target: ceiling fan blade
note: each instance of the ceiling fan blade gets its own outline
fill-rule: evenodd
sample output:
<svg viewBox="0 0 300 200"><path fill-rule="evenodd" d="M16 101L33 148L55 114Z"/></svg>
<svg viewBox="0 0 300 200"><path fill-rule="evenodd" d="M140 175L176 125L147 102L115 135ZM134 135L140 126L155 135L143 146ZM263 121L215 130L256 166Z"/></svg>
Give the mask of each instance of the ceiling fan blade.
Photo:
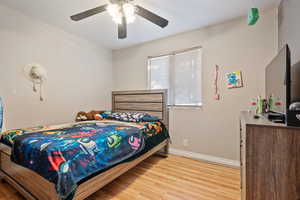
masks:
<svg viewBox="0 0 300 200"><path fill-rule="evenodd" d="M101 6L91 9L75 15L71 16L71 19L75 21L78 21L89 17L105 11L106 11L106 9L108 5L107 4L102 6Z"/></svg>
<svg viewBox="0 0 300 200"><path fill-rule="evenodd" d="M157 15L146 9L142 7L137 5L136 8L136 14L137 14L153 23L163 28L164 28L168 25L169 21Z"/></svg>
<svg viewBox="0 0 300 200"><path fill-rule="evenodd" d="M127 36L127 24L126 19L124 16L122 19L122 24L118 24L118 38L121 39L125 39Z"/></svg>

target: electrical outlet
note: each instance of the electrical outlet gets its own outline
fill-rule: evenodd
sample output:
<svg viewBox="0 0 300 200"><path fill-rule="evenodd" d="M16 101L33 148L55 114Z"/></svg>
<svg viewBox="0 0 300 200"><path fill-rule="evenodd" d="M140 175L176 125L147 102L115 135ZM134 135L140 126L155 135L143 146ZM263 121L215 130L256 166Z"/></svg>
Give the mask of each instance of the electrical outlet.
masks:
<svg viewBox="0 0 300 200"><path fill-rule="evenodd" d="M189 140L188 139L184 139L183 142L183 146L185 147L189 146Z"/></svg>

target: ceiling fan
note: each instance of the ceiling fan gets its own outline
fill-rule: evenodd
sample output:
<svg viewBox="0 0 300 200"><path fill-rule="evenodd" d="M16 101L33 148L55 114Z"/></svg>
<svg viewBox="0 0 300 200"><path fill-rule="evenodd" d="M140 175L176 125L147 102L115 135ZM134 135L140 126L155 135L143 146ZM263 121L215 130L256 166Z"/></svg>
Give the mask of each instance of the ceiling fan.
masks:
<svg viewBox="0 0 300 200"><path fill-rule="evenodd" d="M121 39L125 39L127 36L127 24L135 22L136 14L159 26L162 28L164 28L168 25L169 21L146 9L138 5L135 5L131 2L134 0L109 0L108 4L91 9L75 15L71 16L71 19L75 21L79 21L92 16L103 12L106 11L112 16L114 23L115 21L118 25L118 38Z"/></svg>

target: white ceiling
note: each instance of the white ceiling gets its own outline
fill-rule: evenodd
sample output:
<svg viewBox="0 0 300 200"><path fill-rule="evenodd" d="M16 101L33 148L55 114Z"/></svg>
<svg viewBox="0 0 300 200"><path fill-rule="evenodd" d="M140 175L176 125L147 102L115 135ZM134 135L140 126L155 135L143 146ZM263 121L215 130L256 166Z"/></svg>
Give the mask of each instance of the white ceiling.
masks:
<svg viewBox="0 0 300 200"><path fill-rule="evenodd" d="M163 29L139 17L134 24L130 24L128 28L128 38L124 40L117 40L117 28L108 13L102 13L79 22L74 22L70 20L70 16L94 7L107 3L109 0L1 0L0 3L12 8L20 11L27 15L36 17L45 22L64 29L67 31L86 38L93 41L97 42L102 45L113 49L117 49L164 37L218 23L237 17L246 15L249 8L253 5L252 0L135 0L135 3L140 5L168 19L170 22L168 27ZM280 0L254 0L258 8L266 9L278 5Z"/></svg>

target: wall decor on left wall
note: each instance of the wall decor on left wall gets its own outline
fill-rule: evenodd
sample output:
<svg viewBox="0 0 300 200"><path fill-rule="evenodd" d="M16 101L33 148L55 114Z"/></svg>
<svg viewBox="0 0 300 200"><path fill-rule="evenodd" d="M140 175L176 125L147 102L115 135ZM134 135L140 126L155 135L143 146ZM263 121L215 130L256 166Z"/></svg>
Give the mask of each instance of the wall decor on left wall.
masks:
<svg viewBox="0 0 300 200"><path fill-rule="evenodd" d="M43 88L43 84L47 78L47 73L46 69L42 66L38 64L30 64L25 66L23 71L24 73L24 74L29 81L32 82L33 86L33 92L37 92L37 86L39 86L40 100L40 101L44 101Z"/></svg>

